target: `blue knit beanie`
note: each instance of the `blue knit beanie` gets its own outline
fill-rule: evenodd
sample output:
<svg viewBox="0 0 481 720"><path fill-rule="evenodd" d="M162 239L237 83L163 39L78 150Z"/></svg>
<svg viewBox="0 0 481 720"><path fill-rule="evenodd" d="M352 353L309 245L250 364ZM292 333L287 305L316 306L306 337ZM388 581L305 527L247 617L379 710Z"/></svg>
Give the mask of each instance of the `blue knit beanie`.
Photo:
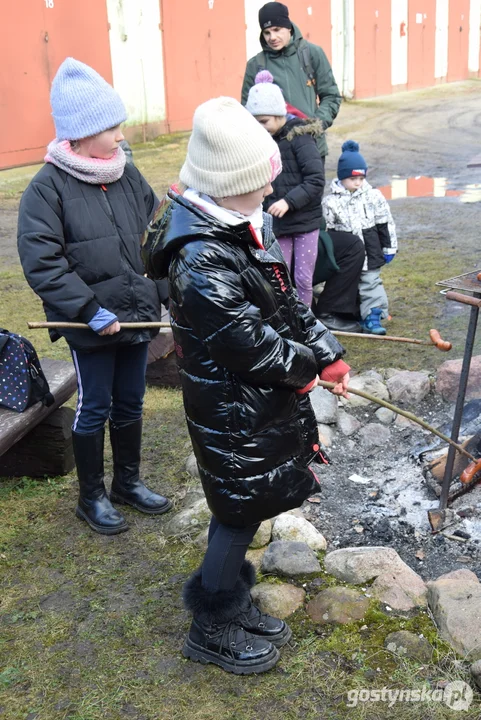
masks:
<svg viewBox="0 0 481 720"><path fill-rule="evenodd" d="M69 56L60 66L53 80L50 99L57 140L77 140L92 136L118 125L126 120L127 114L121 98L111 85L106 82L96 71L87 65Z"/></svg>
<svg viewBox="0 0 481 720"><path fill-rule="evenodd" d="M342 153L339 159L337 175L339 180L345 179L351 177L362 176L366 177L368 167L364 158L359 152L359 144L352 140L347 140L342 146Z"/></svg>

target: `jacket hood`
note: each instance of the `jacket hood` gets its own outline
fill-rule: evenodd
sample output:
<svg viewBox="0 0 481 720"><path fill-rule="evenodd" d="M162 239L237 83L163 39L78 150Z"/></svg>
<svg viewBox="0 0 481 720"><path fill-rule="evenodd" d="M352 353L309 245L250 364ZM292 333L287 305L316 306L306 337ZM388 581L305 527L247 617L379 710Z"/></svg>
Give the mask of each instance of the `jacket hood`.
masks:
<svg viewBox="0 0 481 720"><path fill-rule="evenodd" d="M360 188L353 193L347 190L336 178L332 180L330 187L331 193L338 195L347 195L358 196L367 192L372 189L371 185L369 184L367 180L364 180Z"/></svg>
<svg viewBox="0 0 481 720"><path fill-rule="evenodd" d="M142 239L142 254L148 276L156 278L166 277L172 255L182 247L191 242L201 239L219 240L223 242L248 243L253 241L249 228L249 222L243 222L234 226L228 225L206 213L172 190L170 190L163 199L153 219L147 228Z"/></svg>
<svg viewBox="0 0 481 720"><path fill-rule="evenodd" d="M299 43L303 36L298 26L292 23L292 38L288 45L278 51L273 51L267 44L261 31L260 36L260 43L263 51L264 51L273 57L279 57L283 55L291 55L297 52Z"/></svg>
<svg viewBox="0 0 481 720"><path fill-rule="evenodd" d="M323 124L321 120L312 118L302 119L294 116L294 117L288 119L286 123L278 134L280 139L284 137L290 142L295 136L305 135L309 134L316 138L322 135L324 132Z"/></svg>

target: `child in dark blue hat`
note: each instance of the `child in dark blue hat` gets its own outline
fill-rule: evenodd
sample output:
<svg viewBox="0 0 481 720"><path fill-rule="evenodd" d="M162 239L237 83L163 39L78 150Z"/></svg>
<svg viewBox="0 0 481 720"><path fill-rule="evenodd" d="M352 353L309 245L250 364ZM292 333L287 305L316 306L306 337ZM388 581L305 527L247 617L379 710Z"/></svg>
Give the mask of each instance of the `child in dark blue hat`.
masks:
<svg viewBox="0 0 481 720"><path fill-rule="evenodd" d="M364 157L360 154L358 143L350 140L343 144L342 153L338 162L338 176L331 184L331 193L324 198L322 203L327 229L353 233L361 238L365 246L366 256L359 284L361 324L364 332L382 335L386 335L386 331L380 320L388 317L388 300L380 274L381 267L393 260L397 249L397 240L395 227L388 203L380 191L373 188L366 180L368 167Z"/></svg>

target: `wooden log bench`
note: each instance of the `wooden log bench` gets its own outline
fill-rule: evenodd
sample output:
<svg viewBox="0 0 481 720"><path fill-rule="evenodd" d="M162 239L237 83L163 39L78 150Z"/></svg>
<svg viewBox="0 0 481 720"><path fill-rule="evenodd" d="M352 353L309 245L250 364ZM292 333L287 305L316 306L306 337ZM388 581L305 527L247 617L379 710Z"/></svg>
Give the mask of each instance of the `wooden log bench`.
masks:
<svg viewBox="0 0 481 720"><path fill-rule="evenodd" d="M0 407L0 477L14 476L41 477L47 475L65 475L75 467L72 444L71 429L74 413L71 408L61 407L75 392L77 387L75 370L73 364L66 361L50 359L41 359L41 365L56 402L48 408L39 402L20 413Z"/></svg>

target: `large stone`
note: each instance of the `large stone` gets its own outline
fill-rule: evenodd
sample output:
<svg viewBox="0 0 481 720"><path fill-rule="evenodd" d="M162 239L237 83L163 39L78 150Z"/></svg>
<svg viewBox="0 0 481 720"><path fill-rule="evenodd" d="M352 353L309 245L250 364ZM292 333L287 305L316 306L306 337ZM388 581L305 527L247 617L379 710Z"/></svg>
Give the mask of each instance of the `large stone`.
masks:
<svg viewBox="0 0 481 720"><path fill-rule="evenodd" d="M338 415L338 398L329 391L321 387L316 387L310 394L310 398L315 414L317 423L329 425L337 423Z"/></svg>
<svg viewBox="0 0 481 720"><path fill-rule="evenodd" d="M445 580L456 580L466 584L471 583L479 584L479 579L475 573L465 568L460 568L462 569L457 569L444 574L438 577L436 581Z"/></svg>
<svg viewBox="0 0 481 720"><path fill-rule="evenodd" d="M408 611L418 607L422 607L426 605L427 589L425 584L420 576L407 566L398 570L385 572L377 576L371 587L373 594L379 601L384 603L395 610Z"/></svg>
<svg viewBox="0 0 481 720"><path fill-rule="evenodd" d="M322 569L314 552L306 543L300 542L274 541L268 547L262 559L261 571L265 574L278 574L290 577L300 576L318 572Z"/></svg>
<svg viewBox="0 0 481 720"><path fill-rule="evenodd" d="M402 371L390 377L387 381L387 386L393 402L399 402L408 405L420 403L430 392L430 381L429 376L426 372L406 371Z"/></svg>
<svg viewBox="0 0 481 720"><path fill-rule="evenodd" d="M348 437L358 431L363 424L356 418L348 413L344 411L340 411L338 419L338 427L340 431L343 435Z"/></svg>
<svg viewBox="0 0 481 720"><path fill-rule="evenodd" d="M320 443L326 447L326 448L331 447L335 438L335 432L334 427L329 425L323 424L318 424L318 435Z"/></svg>
<svg viewBox="0 0 481 720"><path fill-rule="evenodd" d="M355 584L361 584L373 579L385 572L390 572L402 570L409 567L401 559L396 551L390 547L376 546L369 547L362 546L338 549L327 554L325 558L325 568L328 573L343 581Z"/></svg>
<svg viewBox="0 0 481 720"><path fill-rule="evenodd" d="M260 525L254 537L249 546L249 547L253 549L257 549L261 548L265 546L270 542L272 529L272 524L271 520L264 520Z"/></svg>
<svg viewBox="0 0 481 720"><path fill-rule="evenodd" d="M379 422L385 425L390 425L396 420L397 414L393 411L385 407L381 407L375 412L375 416Z"/></svg>
<svg viewBox="0 0 481 720"><path fill-rule="evenodd" d="M200 478L200 476L196 458L194 453L192 452L189 456L186 461L185 467L187 472L193 477Z"/></svg>
<svg viewBox="0 0 481 720"><path fill-rule="evenodd" d="M282 619L287 617L303 606L306 594L303 589L286 583L274 584L264 582L254 586L251 591L252 600L259 608L263 612Z"/></svg>
<svg viewBox="0 0 481 720"><path fill-rule="evenodd" d="M481 690L481 660L477 660L476 662L472 664L470 669L472 677L477 687Z"/></svg>
<svg viewBox="0 0 481 720"><path fill-rule="evenodd" d="M275 540L301 542L306 543L312 550L316 551L325 550L327 546L326 540L323 536L314 526L314 525L304 518L297 517L289 513L283 513L276 518L272 530L272 539Z"/></svg>
<svg viewBox="0 0 481 720"><path fill-rule="evenodd" d="M322 625L329 624L346 624L362 619L367 611L369 606L369 600L359 592L349 588L341 587L332 587L319 593L308 603L307 612L313 621Z"/></svg>
<svg viewBox="0 0 481 720"><path fill-rule="evenodd" d="M462 359L445 361L438 369L435 389L443 398L454 402L457 400L462 363ZM474 356L471 361L466 394L466 400L479 398L481 393L481 356Z"/></svg>
<svg viewBox="0 0 481 720"><path fill-rule="evenodd" d="M248 549L246 556L246 560L250 561L255 568L256 572L260 572L262 563L262 559L265 552L266 548L261 548L257 549Z"/></svg>
<svg viewBox="0 0 481 720"><path fill-rule="evenodd" d="M387 650L403 657L411 658L423 663L429 663L432 659L433 649L429 642L423 637L421 637L409 631L402 630L390 633L385 639L384 644Z"/></svg>
<svg viewBox="0 0 481 720"><path fill-rule="evenodd" d="M204 498L196 501L191 507L186 508L172 517L163 528L163 532L168 536L179 536L193 534L198 535L204 526L210 521L211 513Z"/></svg>
<svg viewBox="0 0 481 720"><path fill-rule="evenodd" d="M473 661L481 659L481 584L470 581L466 583L462 580L456 579L441 579L428 583L428 604L441 637L448 642L457 653Z"/></svg>
<svg viewBox="0 0 481 720"><path fill-rule="evenodd" d="M389 429L383 425L378 423L369 423L358 432L365 446L370 447L381 447L386 446L389 444L391 436Z"/></svg>
<svg viewBox="0 0 481 720"><path fill-rule="evenodd" d="M363 391L377 398L385 400L389 400L389 393L385 384L380 380L380 376L374 373L364 373L355 376L350 380L349 385L351 388ZM341 404L354 407L366 406L372 404L369 400L365 399L351 393L349 400L341 397Z"/></svg>

